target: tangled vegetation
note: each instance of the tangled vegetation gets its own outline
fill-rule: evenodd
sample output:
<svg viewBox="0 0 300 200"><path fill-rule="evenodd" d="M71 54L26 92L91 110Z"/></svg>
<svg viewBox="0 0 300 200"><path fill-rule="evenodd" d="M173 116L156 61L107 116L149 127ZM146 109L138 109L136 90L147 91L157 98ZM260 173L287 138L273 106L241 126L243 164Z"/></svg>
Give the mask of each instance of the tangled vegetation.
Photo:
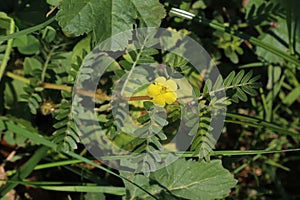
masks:
<svg viewBox="0 0 300 200"><path fill-rule="evenodd" d="M100 0L12 0L0 2L0 129L1 133L0 196L5 199L205 199L299 199L300 195L298 188L300 139L300 45L299 30L300 24L299 1L295 0L182 0ZM191 41L201 45L203 52L193 50ZM187 137L189 142L180 147Z"/></svg>

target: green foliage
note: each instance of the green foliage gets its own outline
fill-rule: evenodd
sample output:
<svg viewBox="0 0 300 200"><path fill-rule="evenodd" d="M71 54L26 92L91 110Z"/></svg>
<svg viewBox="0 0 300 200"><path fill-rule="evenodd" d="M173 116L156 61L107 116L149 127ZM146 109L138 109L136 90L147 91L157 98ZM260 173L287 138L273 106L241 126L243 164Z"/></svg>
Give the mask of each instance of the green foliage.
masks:
<svg viewBox="0 0 300 200"><path fill-rule="evenodd" d="M199 0L195 1L121 0L114 1L104 0L47 0L41 1L14 0L0 3L0 112L1 156L5 161L1 163L1 176L8 177L7 184L0 187L1 199L19 184L32 186L51 191L63 191L68 195L60 198L103 199L117 198L130 199L220 199L226 198L243 199L275 198L290 199L295 196L289 182L296 183L287 171L297 172L299 156L288 152L299 151L300 133L299 109L300 87L299 73L300 65L299 14L296 9L299 2L292 0L281 2L276 0L226 1ZM167 51L179 46L184 51L190 44L181 45L183 37L171 35L164 42L169 48L156 50L157 38L151 31L140 34L133 29L161 26L189 36L201 44L216 63L222 76L213 76L213 67L199 71L183 57ZM147 93L147 88L159 75L173 80L178 84L177 100L172 104L162 107L155 105ZM86 149L109 151L102 160L114 161L108 168L104 162L96 163ZM120 43L108 41L100 47L108 51L100 52L95 46L108 38L127 30ZM182 152L178 141L173 140L180 135L191 139L186 152ZM118 164L135 172L113 172L110 168ZM86 86L97 81L96 92L84 90ZM217 119L226 118L224 127L216 127ZM60 172L73 179L66 181L59 177ZM36 182L24 180L31 173ZM33 170L41 170L53 167L36 175ZM200 52L188 52L193 56L200 56ZM25 196L16 188L18 198ZM87 104L95 105L93 109L86 109ZM50 178L61 182L44 181ZM122 55L115 59L114 54ZM99 74L104 75L97 80ZM54 17L47 20L46 16Z"/></svg>
<svg viewBox="0 0 300 200"><path fill-rule="evenodd" d="M267 22L272 20L276 20L279 17L284 17L284 10L282 6L278 3L275 3L271 1L269 2L264 1L260 1L254 0L249 3L246 8L246 20L247 18L249 24L252 25L259 25L263 23L263 22Z"/></svg>
<svg viewBox="0 0 300 200"><path fill-rule="evenodd" d="M8 119L3 117L2 116L0 123L0 129L3 133L4 131L3 139L8 142L8 143L13 145L17 145L21 147L25 147L29 142L28 143L28 138L16 134L12 129L8 129L7 123ZM20 119L18 119L11 117L9 119L20 126L32 127L31 126L31 124L27 121Z"/></svg>
<svg viewBox="0 0 300 200"><path fill-rule="evenodd" d="M63 30L70 34L74 34L76 36L91 32L92 31L96 42L100 42L114 35L124 31L131 30L136 23L136 19L140 21L139 26L152 27L158 27L165 14L164 10L157 0L152 0L145 2L144 1L128 0L111 1L107 0L99 2L95 0L83 1L72 1L68 0L62 2L59 7L61 9L57 15L57 18Z"/></svg>
<svg viewBox="0 0 300 200"><path fill-rule="evenodd" d="M77 149L77 145L80 141L78 131L75 126L72 115L72 109L71 111L72 105L72 98L71 100L72 95L71 92L65 91L63 91L62 94L64 101L61 101L55 114L56 123L52 126L57 130L52 134L55 136L54 141L57 145L57 150L66 152L70 150L71 149ZM82 64L82 60L81 57L77 57L77 63L72 65L72 68L69 70L73 73L70 73L68 78L72 83L76 78L76 76L80 66ZM83 58L86 53L85 53L82 54Z"/></svg>
<svg viewBox="0 0 300 200"><path fill-rule="evenodd" d="M239 60L238 55L242 55L243 54L243 50L240 46L242 42L241 38L233 37L229 34L221 32L216 31L215 33L214 31L214 35L219 38L219 39L216 43L220 49L224 49L224 53L226 57L230 59L233 63L238 63Z"/></svg>
<svg viewBox="0 0 300 200"><path fill-rule="evenodd" d="M35 89L36 85L31 85L24 88L25 94L21 95L21 102L27 102L30 109L30 112L35 115L37 114L37 110L40 108L40 104L42 101L42 99L39 93L35 91Z"/></svg>
<svg viewBox="0 0 300 200"><path fill-rule="evenodd" d="M228 75L224 81L224 89L227 90L233 90L234 93L231 98L233 102L238 103L240 99L241 100L245 102L249 100L248 99L247 94L252 96L256 96L258 94L256 90L254 90L258 88L262 85L260 83L255 82L261 77L259 76L252 77L253 73L253 71L249 71L246 75L243 69L240 72L235 75L235 72L233 71Z"/></svg>
<svg viewBox="0 0 300 200"><path fill-rule="evenodd" d="M222 167L221 162L217 160L209 162L203 162L187 161L184 159L179 159L170 165L151 174L152 175L148 178L142 175L133 175L130 173L122 172L122 175L147 189L159 199L165 198L166 199L215 199L224 197L229 192L231 187L235 185L236 181L230 173ZM128 191L127 199L150 199L150 197L144 192L129 183L125 182L125 185Z"/></svg>
<svg viewBox="0 0 300 200"><path fill-rule="evenodd" d="M13 47L17 47L18 51L23 54L26 55L36 54L39 53L40 44L39 43L38 39L36 38L32 35L25 35L20 37L19 37L14 40Z"/></svg>
<svg viewBox="0 0 300 200"><path fill-rule="evenodd" d="M55 118L57 121L53 126L56 130L53 134L55 137L54 142L58 144L58 150L63 151L68 151L71 149L77 149L77 144L80 140L79 139L78 133L75 132L78 130L76 130L74 122L72 121L71 112L71 100L65 100L67 101L60 103L59 108L55 114Z"/></svg>

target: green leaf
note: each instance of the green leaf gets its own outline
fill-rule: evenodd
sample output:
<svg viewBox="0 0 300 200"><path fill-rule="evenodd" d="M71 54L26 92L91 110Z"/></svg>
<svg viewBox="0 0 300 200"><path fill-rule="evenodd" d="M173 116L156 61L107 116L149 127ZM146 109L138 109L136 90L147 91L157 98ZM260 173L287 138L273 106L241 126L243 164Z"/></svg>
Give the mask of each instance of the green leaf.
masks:
<svg viewBox="0 0 300 200"><path fill-rule="evenodd" d="M150 180L146 177L142 175L132 175L132 173L122 172L122 175L146 189L152 194L159 199L163 199L162 197L166 192L174 199L178 199L182 198L187 199L192 199L205 200L223 198L230 192L231 188L235 186L237 181L234 179L232 174L227 170L223 168L220 160L215 160L208 162L201 162L187 161L182 158L178 159L178 160L166 167L158 170L150 174ZM134 186L130 183L124 182L127 190L131 199L151 199L145 192Z"/></svg>
<svg viewBox="0 0 300 200"><path fill-rule="evenodd" d="M151 0L145 1L135 0L131 0L138 14L138 19L142 20L143 26L150 27L157 27L160 25L161 21L161 19L165 17L165 11L163 7L164 6L160 4L158 0Z"/></svg>
<svg viewBox="0 0 300 200"><path fill-rule="evenodd" d="M113 0L115 1L107 0L103 0L99 3L100 2L96 0L97 4L100 4L101 8L102 10L98 12L98 16L97 17L101 18L101 20L97 20L95 24L95 28L93 30L97 42L103 41L113 35L120 33L124 31L131 30L134 23L134 15L135 13L134 8L131 2L127 0ZM122 41L127 42L130 36L128 36L128 38L121 38L123 39L119 41Z"/></svg>
<svg viewBox="0 0 300 200"><path fill-rule="evenodd" d="M40 45L39 40L32 35L24 35L19 37L18 37L14 40L13 45L13 47L17 47L20 53L25 54L23 55L28 55L35 54L39 52Z"/></svg>
<svg viewBox="0 0 300 200"><path fill-rule="evenodd" d="M236 93L238 96L238 98L245 102L248 100L247 95L246 95L244 91L243 93L243 90L239 88L237 88L237 93Z"/></svg>
<svg viewBox="0 0 300 200"><path fill-rule="evenodd" d="M277 23L276 22L276 27L271 28L269 31L260 35L259 39L266 43L271 44L275 47L282 50L282 51L286 52L290 51L287 45L289 40L287 27L287 23L285 19L279 19ZM283 59L279 56L273 54L269 51L264 49L264 48L257 46L256 53L263 60L265 60L271 63L282 63ZM295 34L295 40L299 40L299 34ZM299 52L299 45L295 46Z"/></svg>
<svg viewBox="0 0 300 200"><path fill-rule="evenodd" d="M141 1L133 0L104 0L100 1L96 0L87 0L83 1L79 0L63 0L59 7L60 9L57 15L58 22L65 32L77 36L93 31L97 43L100 42L114 35L124 31L131 30L136 22L137 18L143 26L154 27L159 27L161 20L165 15L165 12L162 5L156 0ZM121 38L125 43L130 36L129 34L128 38Z"/></svg>
<svg viewBox="0 0 300 200"><path fill-rule="evenodd" d="M230 172L223 168L220 160L214 160L210 162L201 162L187 161L184 159L178 159L178 160L165 168L159 170L154 173L152 177L160 183L163 187L168 189L173 194L179 197L190 199L201 199L205 200L212 199L221 198L230 192L230 189L236 185L236 181L233 176Z"/></svg>
<svg viewBox="0 0 300 200"><path fill-rule="evenodd" d="M243 70L239 71L239 72L235 77L232 82L232 86L233 85L239 84L242 79L244 75L244 70Z"/></svg>
<svg viewBox="0 0 300 200"><path fill-rule="evenodd" d="M242 78L241 83L245 83L249 81L253 74L253 71L250 71Z"/></svg>
<svg viewBox="0 0 300 200"><path fill-rule="evenodd" d="M214 84L213 89L213 90L217 90L224 87L223 83L223 79L221 75L219 75Z"/></svg>
<svg viewBox="0 0 300 200"><path fill-rule="evenodd" d="M47 0L47 3L54 6L60 5L58 4L63 0Z"/></svg>
<svg viewBox="0 0 300 200"><path fill-rule="evenodd" d="M124 188L120 187L104 186L63 186L59 185L61 186L38 186L41 188L47 190L57 191L74 192L86 192L101 193L105 193L117 195L124 195L125 193L125 192Z"/></svg>
<svg viewBox="0 0 300 200"><path fill-rule="evenodd" d="M225 56L229 58L233 63L237 64L239 60L238 56L231 48L227 48L225 49L224 50Z"/></svg>
<svg viewBox="0 0 300 200"><path fill-rule="evenodd" d="M293 104L299 97L300 99L300 86L299 86L295 88L283 99L283 103L289 106Z"/></svg>
<svg viewBox="0 0 300 200"><path fill-rule="evenodd" d="M16 80L12 80L11 82L5 82L4 96L4 100L5 104L4 105L6 109L14 109L15 105L16 107L17 102L21 100L22 95L26 94L24 91L24 87L26 87L26 84L20 81Z"/></svg>
<svg viewBox="0 0 300 200"><path fill-rule="evenodd" d="M194 4L193 2L192 8L195 9L204 9L208 6L206 6L206 2L203 1L203 0L200 0L196 1Z"/></svg>
<svg viewBox="0 0 300 200"><path fill-rule="evenodd" d="M73 34L76 36L81 35L85 33L87 33L91 31L96 22L96 13L100 11L101 9L100 4L99 2L98 4L96 0L90 0L86 1L76 0L75 1L69 0L65 0L60 4L59 9L60 9L56 16L60 26L68 33Z"/></svg>
<svg viewBox="0 0 300 200"><path fill-rule="evenodd" d="M243 86L242 89L243 91L252 96L254 96L258 95L258 92L250 86Z"/></svg>
<svg viewBox="0 0 300 200"><path fill-rule="evenodd" d="M35 152L31 157L23 166L19 168L17 174L10 178L10 180L17 180L24 179L29 175L30 175L32 171L33 171L35 166L39 163L41 159L47 155L47 150L48 152L49 148L45 146L43 146L38 149ZM19 184L17 183L10 183L5 185L0 188L0 197L2 197Z"/></svg>
<svg viewBox="0 0 300 200"><path fill-rule="evenodd" d="M121 171L121 176L122 176L133 182L137 184L144 189L152 193L151 191L155 191L158 193L163 189L158 186L159 185L150 185L150 181L149 178L143 175L137 174L135 175L131 173L127 172ZM132 184L133 183L128 182L124 180L125 187L127 192L126 193L126 199L153 199L148 196L148 194Z"/></svg>
<svg viewBox="0 0 300 200"><path fill-rule="evenodd" d="M42 34L42 39L43 39L47 42L49 43L53 41L55 39L56 35L56 31L53 27L49 26L47 26L43 31L42 29L43 36Z"/></svg>
<svg viewBox="0 0 300 200"><path fill-rule="evenodd" d="M86 194L85 193L84 198L86 200L104 200L106 199L104 194L102 193L94 193L90 192Z"/></svg>
<svg viewBox="0 0 300 200"><path fill-rule="evenodd" d="M232 81L235 76L235 71L233 71L225 78L224 83L224 87L227 87L231 85Z"/></svg>
<svg viewBox="0 0 300 200"><path fill-rule="evenodd" d="M91 35L88 35L88 36L78 42L73 49L72 54L72 63L77 63L75 62L79 63L77 61L77 57L81 57L83 53L84 52L88 52L86 53L90 52L91 48Z"/></svg>

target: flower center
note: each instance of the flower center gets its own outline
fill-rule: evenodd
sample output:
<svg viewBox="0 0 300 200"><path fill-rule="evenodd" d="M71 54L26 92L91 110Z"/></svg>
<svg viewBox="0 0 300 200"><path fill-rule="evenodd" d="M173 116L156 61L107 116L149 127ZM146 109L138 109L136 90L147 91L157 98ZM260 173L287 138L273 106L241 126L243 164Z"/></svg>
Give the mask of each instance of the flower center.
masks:
<svg viewBox="0 0 300 200"><path fill-rule="evenodd" d="M164 86L163 87L160 83L161 87L160 94L164 94L167 93L168 87Z"/></svg>

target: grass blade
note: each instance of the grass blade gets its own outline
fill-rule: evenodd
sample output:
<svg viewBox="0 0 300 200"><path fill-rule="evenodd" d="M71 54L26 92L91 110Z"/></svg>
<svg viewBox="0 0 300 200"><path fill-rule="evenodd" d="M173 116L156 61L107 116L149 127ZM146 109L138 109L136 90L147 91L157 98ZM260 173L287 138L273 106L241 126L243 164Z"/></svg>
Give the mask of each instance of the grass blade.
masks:
<svg viewBox="0 0 300 200"><path fill-rule="evenodd" d="M0 36L0 41L2 41L2 42L7 40L15 38L23 35L27 35L28 34L42 29L53 22L55 19L55 17L53 17L44 22L35 26L31 27L15 33L4 36Z"/></svg>
<svg viewBox="0 0 300 200"><path fill-rule="evenodd" d="M17 180L24 179L29 175L30 175L34 168L45 155L47 155L46 153L49 149L48 147L44 146L43 146L38 149L37 149L33 155L17 172L10 180ZM8 183L0 188L0 197L4 197L8 192L18 185L18 183Z"/></svg>

